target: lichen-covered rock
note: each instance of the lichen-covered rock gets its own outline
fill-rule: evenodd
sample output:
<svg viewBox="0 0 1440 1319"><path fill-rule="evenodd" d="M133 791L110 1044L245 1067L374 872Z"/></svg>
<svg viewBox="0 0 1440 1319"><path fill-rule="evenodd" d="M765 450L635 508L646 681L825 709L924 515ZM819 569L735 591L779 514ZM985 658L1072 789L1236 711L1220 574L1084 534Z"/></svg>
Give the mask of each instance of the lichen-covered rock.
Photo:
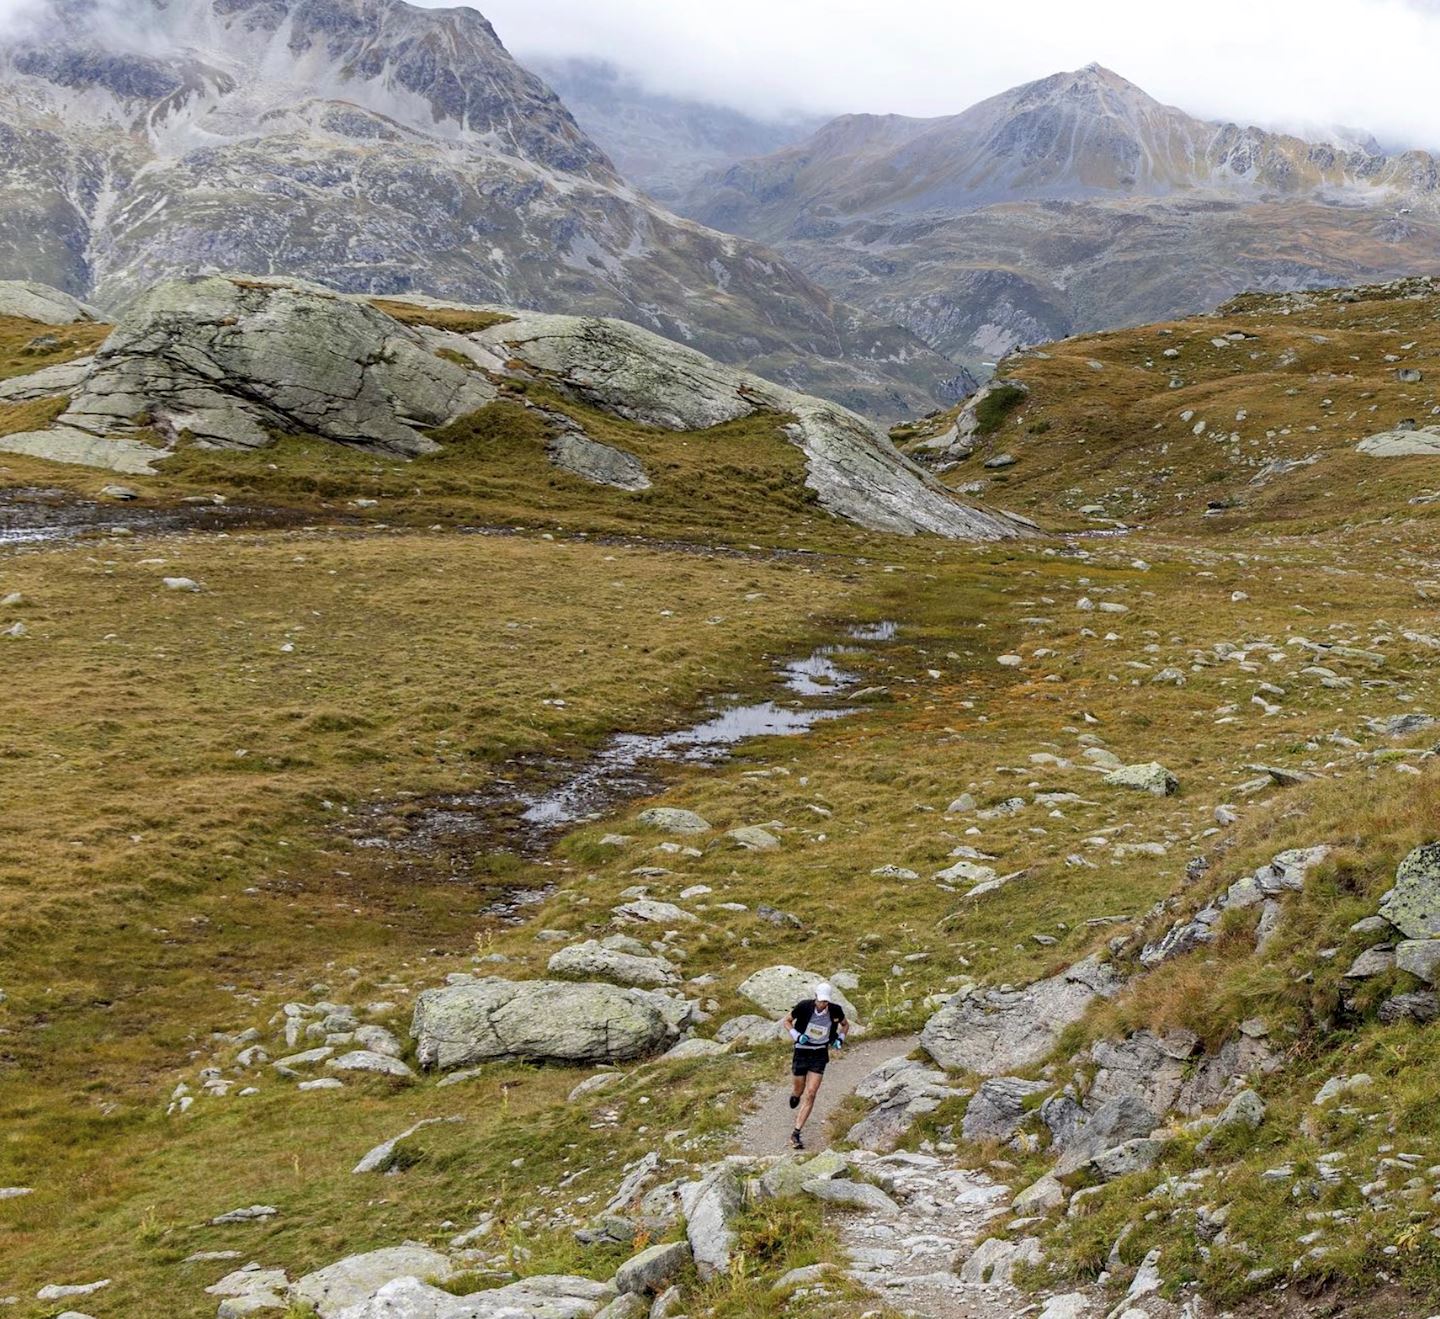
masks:
<svg viewBox="0 0 1440 1319"><path fill-rule="evenodd" d="M587 1319L616 1296L615 1287L583 1278L560 1275L531 1277L498 1288L457 1296L412 1276L398 1277L380 1286L369 1296L335 1315L333 1319Z"/></svg>
<svg viewBox="0 0 1440 1319"><path fill-rule="evenodd" d="M622 1294L654 1294L660 1292L681 1271L691 1258L691 1249L686 1242L654 1244L622 1263L615 1276L615 1285Z"/></svg>
<svg viewBox="0 0 1440 1319"><path fill-rule="evenodd" d="M659 997L609 984L548 981L513 981L491 978L425 991L417 997L411 1028L422 1067L445 1069L498 1060L526 1060L582 1063L623 1062L658 1051L678 1037L686 1007L682 1004L667 1012Z"/></svg>
<svg viewBox="0 0 1440 1319"><path fill-rule="evenodd" d="M558 950L548 961L549 974L561 979L581 981L602 981L628 986L654 987L674 983L679 979L675 967L663 958L639 956L607 947L593 939Z"/></svg>
<svg viewBox="0 0 1440 1319"><path fill-rule="evenodd" d="M887 1152L895 1148L905 1133L921 1117L937 1109L944 1100L968 1093L952 1086L943 1072L902 1056L889 1060L872 1070L856 1087L855 1096L872 1104L871 1111L850 1129L847 1139L859 1148L877 1152Z"/></svg>
<svg viewBox="0 0 1440 1319"><path fill-rule="evenodd" d="M922 1030L921 1042L930 1055L944 1067L994 1076L1038 1063L1051 1051L1064 1028L1080 1018L1094 999L1116 994L1123 983L1112 967L1091 956L1057 975L1021 989L995 989L955 995L932 1016Z"/></svg>
<svg viewBox="0 0 1440 1319"><path fill-rule="evenodd" d="M711 828L710 823L696 813L682 808L668 807L652 807L640 812L636 819L640 824L667 833L689 835L707 833Z"/></svg>
<svg viewBox="0 0 1440 1319"><path fill-rule="evenodd" d="M1415 430L1382 432L1368 437L1360 442L1356 447L1359 453L1378 458L1418 456L1427 457L1440 457L1440 428L1424 427Z"/></svg>
<svg viewBox="0 0 1440 1319"><path fill-rule="evenodd" d="M1430 939L1440 935L1440 843L1428 843L1417 848L1404 859L1397 870L1395 885L1381 902L1379 912L1410 940Z"/></svg>
<svg viewBox="0 0 1440 1319"><path fill-rule="evenodd" d="M1168 796L1178 791L1179 783L1177 778L1168 770L1157 762L1128 765L1113 770L1104 776L1103 782L1108 785L1140 790L1157 796Z"/></svg>
<svg viewBox="0 0 1440 1319"><path fill-rule="evenodd" d="M733 1225L744 1205L744 1189L737 1170L726 1162L710 1167L699 1181L681 1185L680 1196L686 1220L687 1240L701 1280L707 1281L728 1271L736 1237Z"/></svg>

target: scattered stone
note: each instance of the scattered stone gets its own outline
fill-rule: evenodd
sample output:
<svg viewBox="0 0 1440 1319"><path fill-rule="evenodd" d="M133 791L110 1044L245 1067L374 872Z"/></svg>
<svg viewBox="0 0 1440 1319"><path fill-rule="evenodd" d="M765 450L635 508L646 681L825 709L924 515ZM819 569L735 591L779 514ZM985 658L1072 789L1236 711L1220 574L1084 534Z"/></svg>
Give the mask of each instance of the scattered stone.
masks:
<svg viewBox="0 0 1440 1319"><path fill-rule="evenodd" d="M1425 983L1432 986L1440 985L1440 938L1421 940L1405 940L1395 947L1395 964L1399 969L1417 977Z"/></svg>
<svg viewBox="0 0 1440 1319"><path fill-rule="evenodd" d="M195 593L201 590L200 585L192 579L187 577L168 577L162 577L162 583L166 590Z"/></svg>
<svg viewBox="0 0 1440 1319"><path fill-rule="evenodd" d="M367 1050L354 1050L326 1061L325 1065L328 1069L347 1072L358 1072L412 1079L414 1074L410 1067L400 1059Z"/></svg>

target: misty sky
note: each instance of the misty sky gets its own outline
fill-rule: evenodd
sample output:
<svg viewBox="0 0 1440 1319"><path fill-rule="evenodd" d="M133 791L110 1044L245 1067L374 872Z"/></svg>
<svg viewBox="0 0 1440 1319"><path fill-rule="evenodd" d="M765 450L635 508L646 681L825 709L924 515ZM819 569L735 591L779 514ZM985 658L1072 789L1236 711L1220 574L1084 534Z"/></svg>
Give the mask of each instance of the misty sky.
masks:
<svg viewBox="0 0 1440 1319"><path fill-rule="evenodd" d="M598 56L635 70L649 87L769 114L790 109L827 113L855 111L948 114L1023 81L1097 61L1143 86L1153 96L1202 116L1314 131L1338 125L1374 132L1387 145L1440 147L1440 98L1431 93L1440 52L1440 0L1209 0L1179 8L1138 0L779 0L476 0L512 52Z"/></svg>

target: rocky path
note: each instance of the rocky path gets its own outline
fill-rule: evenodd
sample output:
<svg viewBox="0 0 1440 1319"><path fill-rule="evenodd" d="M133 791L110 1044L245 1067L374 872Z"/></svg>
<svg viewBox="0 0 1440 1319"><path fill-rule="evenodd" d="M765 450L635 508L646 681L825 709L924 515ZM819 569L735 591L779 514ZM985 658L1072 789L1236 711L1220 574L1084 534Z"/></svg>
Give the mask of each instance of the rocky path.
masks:
<svg viewBox="0 0 1440 1319"><path fill-rule="evenodd" d="M886 1305L918 1319L1004 1319L1040 1311L1039 1303L1008 1285L1008 1270L1002 1262L998 1277L990 1276L985 1250L974 1256L975 1244L991 1219L1009 1204L1010 1191L983 1172L955 1168L939 1156L902 1152L886 1155L851 1154L856 1175L867 1176L887 1188L895 1209L842 1215L833 1220L851 1261L850 1276L882 1297Z"/></svg>
<svg viewBox="0 0 1440 1319"><path fill-rule="evenodd" d="M812 1152L827 1149L830 1144L829 1120L839 1105L874 1068L889 1059L906 1055L919 1045L918 1036L860 1039L831 1058L812 1114L805 1128L806 1147ZM787 1053L784 1066L774 1085L765 1089L759 1106L743 1120L738 1135L739 1152L755 1156L775 1155L787 1151L789 1133L793 1126L793 1115L787 1103L792 1087Z"/></svg>

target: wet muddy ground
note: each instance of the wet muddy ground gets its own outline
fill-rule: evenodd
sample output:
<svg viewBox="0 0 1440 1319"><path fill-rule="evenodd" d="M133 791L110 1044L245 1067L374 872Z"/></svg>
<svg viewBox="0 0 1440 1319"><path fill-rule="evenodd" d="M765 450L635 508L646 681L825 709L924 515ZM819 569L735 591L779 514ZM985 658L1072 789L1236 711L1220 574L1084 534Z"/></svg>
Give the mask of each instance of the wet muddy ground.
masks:
<svg viewBox="0 0 1440 1319"><path fill-rule="evenodd" d="M225 531L243 528L278 528L298 526L316 522L314 513L305 510L203 501L158 506L129 501L96 501L79 499L70 491L40 487L19 487L0 490L0 548L69 540L89 535L139 534Z"/></svg>
<svg viewBox="0 0 1440 1319"><path fill-rule="evenodd" d="M719 699L696 721L670 731L651 734L617 732L597 751L572 761L536 754L512 758L482 791L381 804L352 818L345 831L356 847L388 855L395 863L441 860L456 880L470 877L477 862L498 852L531 861L545 860L558 837L577 825L602 817L658 791L677 766L718 766L741 744L758 737L803 735L820 723L855 712L845 699L855 695L861 679L845 666L845 659L894 640L897 627L889 622L849 627L840 643L818 647L806 656L779 662L774 669L777 691L762 700ZM545 897L545 890L509 890L486 910L504 918Z"/></svg>

